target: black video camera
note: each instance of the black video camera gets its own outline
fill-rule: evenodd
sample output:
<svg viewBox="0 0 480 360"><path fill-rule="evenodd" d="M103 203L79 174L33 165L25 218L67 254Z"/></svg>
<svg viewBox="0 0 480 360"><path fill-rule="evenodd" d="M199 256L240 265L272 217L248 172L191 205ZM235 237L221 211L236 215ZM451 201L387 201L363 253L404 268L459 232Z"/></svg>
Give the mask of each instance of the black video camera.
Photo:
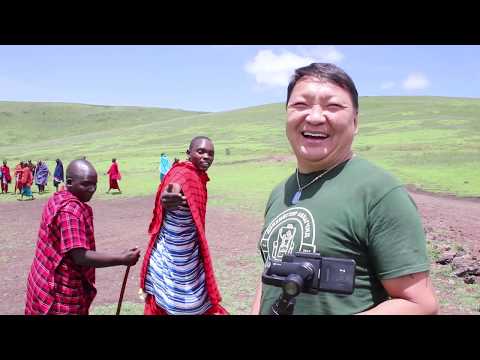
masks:
<svg viewBox="0 0 480 360"><path fill-rule="evenodd" d="M290 307L289 313L293 313L294 297L301 292L312 294L316 294L320 291L330 292L349 295L353 293L355 285L355 261L351 259L324 257L316 253L311 253L295 252L294 255L284 255L282 261L268 260L261 278L263 283L283 288L283 298L287 303L284 304ZM278 308L278 301L276 305Z"/></svg>

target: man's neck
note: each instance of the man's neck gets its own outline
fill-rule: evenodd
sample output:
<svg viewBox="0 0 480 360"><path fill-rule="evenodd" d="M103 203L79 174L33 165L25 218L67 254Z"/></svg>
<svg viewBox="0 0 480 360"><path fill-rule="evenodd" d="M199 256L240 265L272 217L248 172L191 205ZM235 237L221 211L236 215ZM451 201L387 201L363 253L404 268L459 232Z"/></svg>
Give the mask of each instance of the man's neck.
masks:
<svg viewBox="0 0 480 360"><path fill-rule="evenodd" d="M302 161L304 162L297 161L297 167L299 172L305 174L327 170L331 169L344 162L352 158L354 155L352 151L346 154L338 159L333 160L326 159L319 162L314 162Z"/></svg>

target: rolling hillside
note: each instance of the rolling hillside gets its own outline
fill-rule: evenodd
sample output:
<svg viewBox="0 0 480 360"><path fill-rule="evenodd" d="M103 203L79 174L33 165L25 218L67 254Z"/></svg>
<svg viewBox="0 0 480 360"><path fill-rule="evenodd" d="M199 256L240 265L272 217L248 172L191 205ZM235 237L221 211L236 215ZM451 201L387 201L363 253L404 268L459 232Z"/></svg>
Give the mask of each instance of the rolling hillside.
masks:
<svg viewBox="0 0 480 360"><path fill-rule="evenodd" d="M125 196L152 194L158 181L158 160L161 152L167 152L170 157L184 158L184 152L190 139L197 135L207 135L213 139L216 147L216 160L209 173L212 180L209 187L213 200L258 211L262 208L271 187L291 172L295 165L284 131L285 115L284 104L272 104L218 113L204 113L171 109L85 105L56 103L0 102L0 158L8 160L11 167L21 159L46 159L53 172L54 158L60 157L66 165L70 160L86 155L102 175L112 157L117 157L124 176ZM360 102L360 132L355 141L354 148L357 153L385 167L404 181L430 191L448 192L462 196L480 196L480 99L429 97L361 97Z"/></svg>

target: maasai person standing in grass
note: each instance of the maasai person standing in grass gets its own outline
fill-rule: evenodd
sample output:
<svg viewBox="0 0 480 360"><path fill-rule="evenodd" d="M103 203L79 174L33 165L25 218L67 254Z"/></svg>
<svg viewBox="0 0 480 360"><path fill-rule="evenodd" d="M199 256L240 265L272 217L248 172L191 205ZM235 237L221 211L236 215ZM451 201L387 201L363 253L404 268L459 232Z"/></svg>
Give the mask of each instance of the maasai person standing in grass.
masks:
<svg viewBox="0 0 480 360"><path fill-rule="evenodd" d="M56 166L53 177L53 184L57 192L58 190L59 183L60 184L64 182L64 173L63 164L61 160L60 159L56 159Z"/></svg>
<svg viewBox="0 0 480 360"><path fill-rule="evenodd" d="M140 293L146 295L144 315L223 315L229 313L220 305L221 297L215 278L213 266L205 233L205 219L207 200L207 189L206 184L209 179L206 172L214 160L214 149L212 141L206 137L194 137L187 151L188 161L179 162L172 167L158 188L152 220L149 227L150 240L143 263L140 276Z"/></svg>
<svg viewBox="0 0 480 360"><path fill-rule="evenodd" d="M115 158L112 158L112 163L110 167L107 172L109 176L109 188L107 192L108 193L113 189L118 189L120 194L121 192L118 182L121 180L121 174L119 170L118 165Z"/></svg>
<svg viewBox="0 0 480 360"><path fill-rule="evenodd" d="M47 184L48 178L49 173L50 173L47 165L45 161L38 161L37 164L35 174L35 183L38 187L39 193L43 193L45 190L45 185Z"/></svg>
<svg viewBox="0 0 480 360"><path fill-rule="evenodd" d="M167 155L164 153L162 153L160 159L160 164L159 168L160 172L160 181L163 181L163 179L167 173L170 169L171 168L171 164L169 160Z"/></svg>
<svg viewBox="0 0 480 360"><path fill-rule="evenodd" d="M131 266L136 264L140 255L140 250L132 248L117 255L96 252L93 222L93 213L91 207L86 204L92 197L96 190L97 182L97 173L93 166L87 161L81 160L74 160L68 166L66 172L66 190L54 193L47 202L43 210L34 259L28 276L25 315L88 315L89 308L97 292L95 285L95 268L115 266L120 265Z"/></svg>
<svg viewBox="0 0 480 360"><path fill-rule="evenodd" d="M21 194L22 188L22 184L21 180L23 171L23 161L19 161L21 162L17 164L15 168L14 174L15 180L14 194L16 194L17 189L19 192L19 194Z"/></svg>
<svg viewBox="0 0 480 360"><path fill-rule="evenodd" d="M31 160L28 160L27 166L28 166L33 176L35 176L36 168L37 165L33 164Z"/></svg>
<svg viewBox="0 0 480 360"><path fill-rule="evenodd" d="M5 160L3 161L3 165L4 166L0 167L0 172L2 176L1 186L2 190L2 193L8 193L8 184L12 183L11 182L10 168L7 166L7 161Z"/></svg>
<svg viewBox="0 0 480 360"><path fill-rule="evenodd" d="M31 187L33 183L33 176L30 169L26 163L24 162L22 165L21 186L22 185L21 195L21 199L22 201L24 196L29 197L31 201L32 200L34 199L31 189Z"/></svg>

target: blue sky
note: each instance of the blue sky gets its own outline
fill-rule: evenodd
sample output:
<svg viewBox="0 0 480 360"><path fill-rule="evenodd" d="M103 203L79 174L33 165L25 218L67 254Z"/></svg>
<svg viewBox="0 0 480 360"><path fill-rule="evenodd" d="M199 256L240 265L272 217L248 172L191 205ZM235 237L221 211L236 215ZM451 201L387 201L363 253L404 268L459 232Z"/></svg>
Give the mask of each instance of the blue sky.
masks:
<svg viewBox="0 0 480 360"><path fill-rule="evenodd" d="M480 97L480 46L387 45L349 46L321 45L317 46L305 45L272 46L268 45L218 45L172 46L160 45L110 46L106 45L84 46L77 45L63 46L20 46L0 45L0 101L40 101L111 105L148 106L204 111L222 111L284 101L288 79L294 68L314 62L334 62L348 72L356 84L360 96L416 96L421 95L459 97Z"/></svg>

